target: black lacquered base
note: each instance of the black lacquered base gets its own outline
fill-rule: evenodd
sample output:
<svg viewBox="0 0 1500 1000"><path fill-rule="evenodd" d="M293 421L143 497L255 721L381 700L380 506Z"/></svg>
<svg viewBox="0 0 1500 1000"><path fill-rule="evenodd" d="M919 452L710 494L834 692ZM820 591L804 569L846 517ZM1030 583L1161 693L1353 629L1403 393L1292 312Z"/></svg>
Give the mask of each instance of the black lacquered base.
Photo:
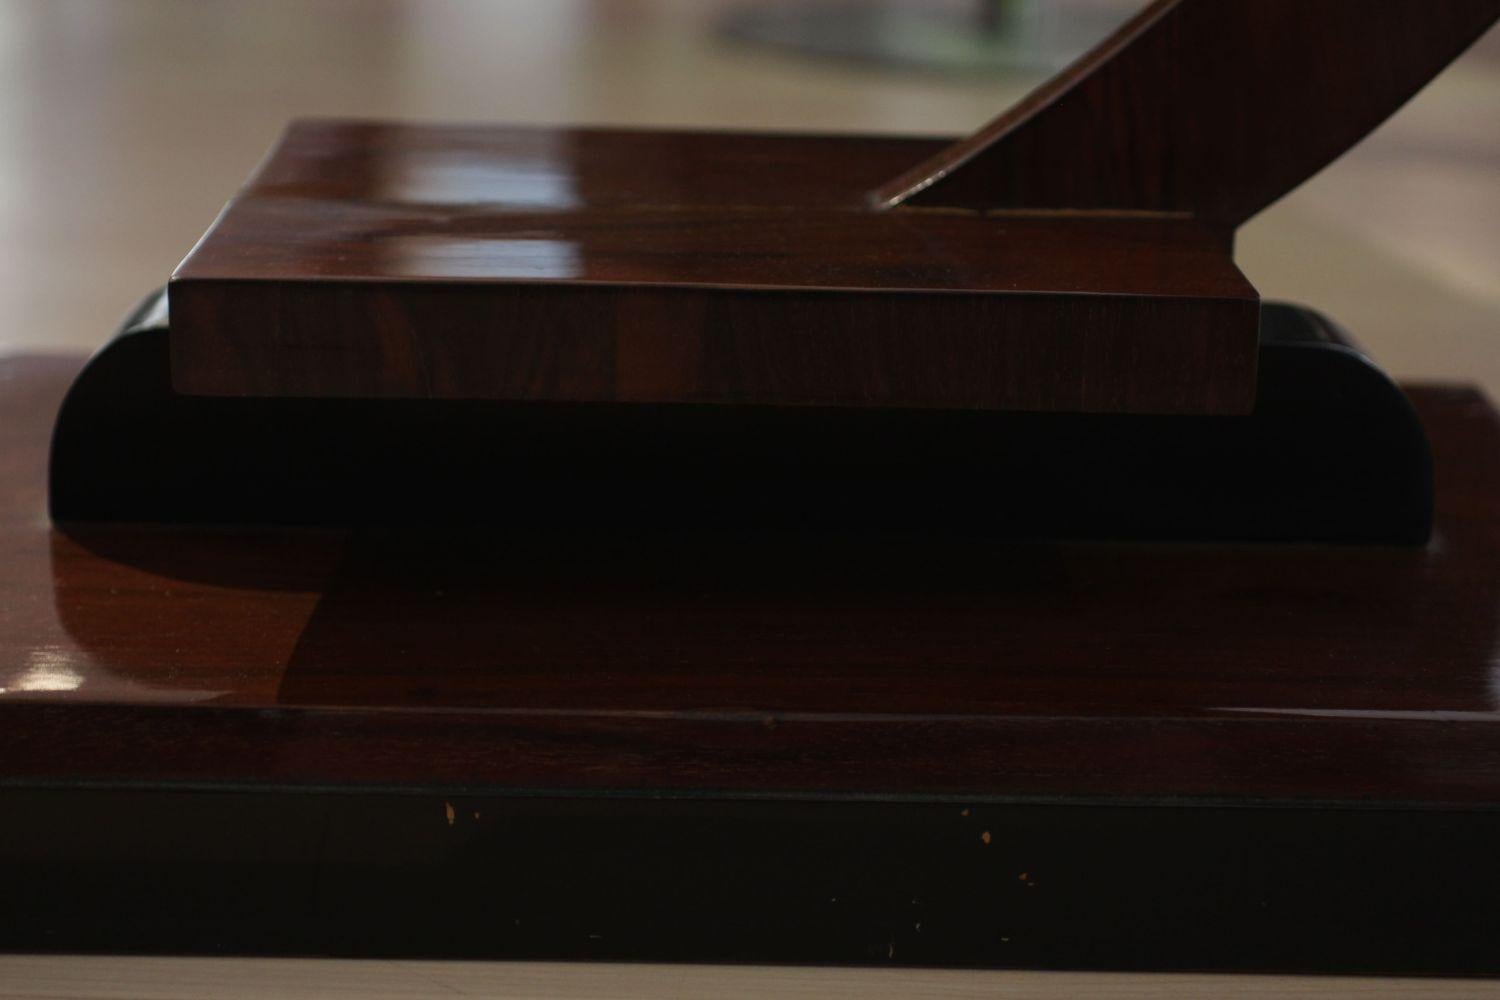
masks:
<svg viewBox="0 0 1500 1000"><path fill-rule="evenodd" d="M0 831L0 869L8 888L0 908L0 949L23 950L670 961L796 962L1142 970L1196 969L1373 973L1493 973L1500 969L1492 934L1500 866L1489 846L1500 833L1500 812L920 802L673 800L495 796L462 792L49 790L0 790L0 801L25 820Z"/></svg>
<svg viewBox="0 0 1500 1000"><path fill-rule="evenodd" d="M59 415L53 444L50 505L55 521L315 525L473 523L628 525L634 528L839 530L1185 541L1306 541L1423 544L1432 521L1431 457L1421 426L1401 391L1324 319L1297 306L1267 305L1263 312L1257 406L1250 417L1171 417L899 410L379 400L235 399L180 396L171 389L165 300L149 300L79 376Z"/></svg>

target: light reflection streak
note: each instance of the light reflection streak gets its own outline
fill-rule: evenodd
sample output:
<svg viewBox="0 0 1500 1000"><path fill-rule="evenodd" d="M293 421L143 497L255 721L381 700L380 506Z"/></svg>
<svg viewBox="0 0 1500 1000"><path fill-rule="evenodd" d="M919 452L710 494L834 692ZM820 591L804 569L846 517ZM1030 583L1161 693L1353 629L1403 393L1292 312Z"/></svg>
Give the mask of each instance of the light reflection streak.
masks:
<svg viewBox="0 0 1500 1000"><path fill-rule="evenodd" d="M422 235L403 235L380 240L380 249L384 264L391 274L414 277L457 278L465 277L537 279L567 279L581 277L583 265L579 248L571 241L548 238L503 238Z"/></svg>
<svg viewBox="0 0 1500 1000"><path fill-rule="evenodd" d="M57 692L78 690L83 684L85 677L74 669L66 656L54 650L43 649L28 653L26 669L4 688L0 688L0 693L7 693L12 689L18 692Z"/></svg>

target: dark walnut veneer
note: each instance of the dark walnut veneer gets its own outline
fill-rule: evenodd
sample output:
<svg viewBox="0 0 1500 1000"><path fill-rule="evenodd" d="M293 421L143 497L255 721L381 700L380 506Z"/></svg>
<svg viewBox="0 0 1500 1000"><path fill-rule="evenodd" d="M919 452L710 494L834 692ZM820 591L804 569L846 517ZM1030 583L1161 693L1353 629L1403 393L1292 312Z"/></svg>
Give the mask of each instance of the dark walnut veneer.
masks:
<svg viewBox="0 0 1500 1000"><path fill-rule="evenodd" d="M1227 236L1188 219L873 210L862 191L943 145L931 140L303 122L291 125L274 154L179 268L170 287L174 382L185 393L221 395L738 403L1146 412L1247 412L1254 392L1257 297L1226 254Z"/></svg>

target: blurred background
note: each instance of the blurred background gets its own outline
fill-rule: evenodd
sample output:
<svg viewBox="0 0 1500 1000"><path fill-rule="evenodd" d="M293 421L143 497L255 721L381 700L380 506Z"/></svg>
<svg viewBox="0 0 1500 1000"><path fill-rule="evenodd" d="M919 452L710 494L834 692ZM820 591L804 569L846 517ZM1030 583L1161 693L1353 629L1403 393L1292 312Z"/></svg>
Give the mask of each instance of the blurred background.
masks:
<svg viewBox="0 0 1500 1000"><path fill-rule="evenodd" d="M1143 5L1143 0L927 0L923 2L688 0L0 0L0 337L0 352L78 352L98 347L137 298L164 280L293 116L322 115L441 120L947 134L965 133L993 116ZM1263 295L1309 302L1341 321L1394 373L1408 377L1477 379L1500 397L1500 33L1493 32L1363 145L1241 231L1237 259Z"/></svg>

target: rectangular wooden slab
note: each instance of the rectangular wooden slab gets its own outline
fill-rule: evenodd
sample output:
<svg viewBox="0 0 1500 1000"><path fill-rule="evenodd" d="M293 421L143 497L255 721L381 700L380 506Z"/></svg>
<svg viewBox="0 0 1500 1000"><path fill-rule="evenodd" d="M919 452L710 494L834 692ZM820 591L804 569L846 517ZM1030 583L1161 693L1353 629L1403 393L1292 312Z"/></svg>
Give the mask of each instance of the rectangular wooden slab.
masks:
<svg viewBox="0 0 1500 1000"><path fill-rule="evenodd" d="M1233 265L1226 235L1177 216L873 209L865 192L942 145L936 140L876 138L300 122L290 127L277 148L177 270L170 287L174 384L183 392L212 395L455 398L985 408L1102 412L1243 413L1253 404L1258 295Z"/></svg>

